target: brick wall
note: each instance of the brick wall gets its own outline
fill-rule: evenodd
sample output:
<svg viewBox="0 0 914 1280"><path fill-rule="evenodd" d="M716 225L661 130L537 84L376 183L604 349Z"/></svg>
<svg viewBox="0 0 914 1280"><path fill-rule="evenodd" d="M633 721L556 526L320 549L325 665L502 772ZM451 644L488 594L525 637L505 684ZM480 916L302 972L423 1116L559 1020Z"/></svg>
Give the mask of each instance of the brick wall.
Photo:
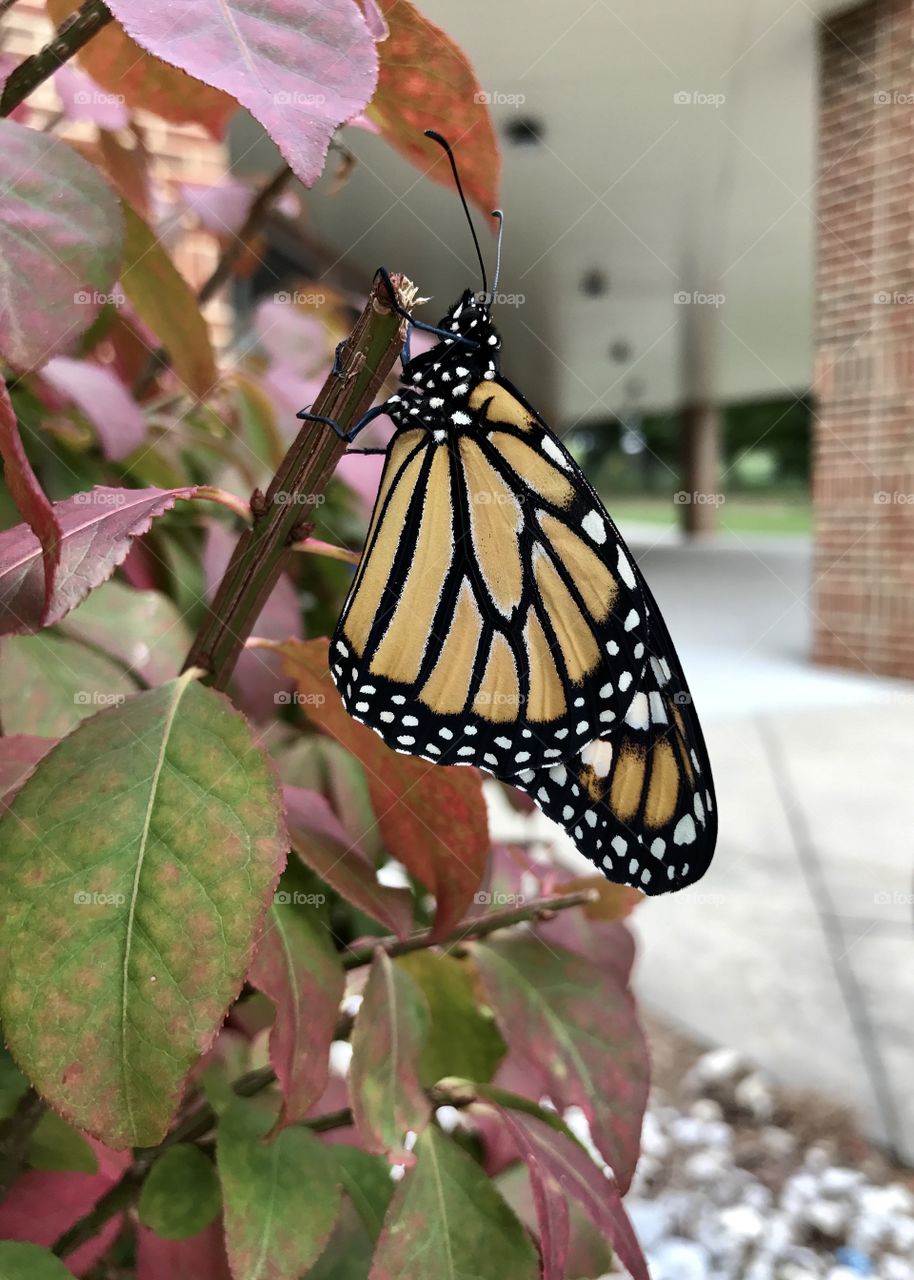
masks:
<svg viewBox="0 0 914 1280"><path fill-rule="evenodd" d="M814 497L816 528L813 603L815 617L814 655L819 662L914 678L914 0L875 0L829 18L820 33L820 129L818 203L818 302L815 386L819 406L815 433Z"/></svg>

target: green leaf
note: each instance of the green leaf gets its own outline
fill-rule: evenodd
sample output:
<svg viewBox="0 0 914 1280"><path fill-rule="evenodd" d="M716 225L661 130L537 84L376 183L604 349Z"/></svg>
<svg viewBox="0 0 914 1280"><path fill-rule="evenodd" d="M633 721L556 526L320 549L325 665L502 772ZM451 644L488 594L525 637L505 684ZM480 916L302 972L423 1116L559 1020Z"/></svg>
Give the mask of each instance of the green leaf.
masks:
<svg viewBox="0 0 914 1280"><path fill-rule="evenodd" d="M334 1147L343 1187L373 1239L380 1233L394 1189L390 1165L383 1157L371 1154L355 1146L340 1144Z"/></svg>
<svg viewBox="0 0 914 1280"><path fill-rule="evenodd" d="M0 719L7 734L27 734L55 738L65 735L84 719L136 692L137 685L118 664L78 643L45 631L41 635L8 637L0 643Z"/></svg>
<svg viewBox="0 0 914 1280"><path fill-rule="evenodd" d="M28 1163L31 1168L49 1171L67 1171L93 1174L98 1171L98 1160L95 1152L84 1136L54 1111L46 1110L42 1115L32 1135L28 1153Z"/></svg>
<svg viewBox="0 0 914 1280"><path fill-rule="evenodd" d="M419 1062L429 1015L421 992L410 976L379 949L373 960L369 978L353 1029L349 1089L355 1123L366 1149L402 1163L412 1163L413 1158L403 1143L408 1131L419 1133L427 1123L432 1109L420 1081Z"/></svg>
<svg viewBox="0 0 914 1280"><path fill-rule="evenodd" d="M180 1098L185 1076L200 1054L206 1051L241 985L259 927L288 847L276 781L246 722L227 699L185 676L93 716L50 752L22 788L0 825L0 947L9 957L0 1000L6 1038L14 1057L44 1097L70 1121L115 1148L153 1145L162 1139Z"/></svg>
<svg viewBox="0 0 914 1280"><path fill-rule="evenodd" d="M489 1082L507 1048L492 1016L481 1011L473 989L473 973L470 966L450 956L429 951L419 951L400 958L396 964L407 971L421 989L429 1006L430 1021L421 1057L421 1077L424 1084L431 1084L446 1076L458 1076L477 1082Z"/></svg>
<svg viewBox="0 0 914 1280"><path fill-rule="evenodd" d="M168 352L172 368L190 393L203 400L212 390L218 378L207 326L193 292L149 227L129 206L124 205L124 217L126 236L120 282L138 314L154 333Z"/></svg>
<svg viewBox="0 0 914 1280"><path fill-rule="evenodd" d="M174 677L180 670L191 640L189 631L176 607L168 597L156 591L140 591L113 580L100 586L58 625L60 632L102 651L142 678L146 684L156 685Z"/></svg>
<svg viewBox="0 0 914 1280"><path fill-rule="evenodd" d="M140 1222L166 1241L187 1239L204 1230L219 1214L221 1206L221 1189L213 1163L198 1148L190 1144L182 1143L169 1148L155 1161L143 1185L138 1207Z"/></svg>
<svg viewBox="0 0 914 1280"><path fill-rule="evenodd" d="M479 1164L433 1126L418 1139L416 1166L405 1175L391 1202L370 1275L372 1280L462 1280L538 1280L539 1268L538 1256L526 1232Z"/></svg>
<svg viewBox="0 0 914 1280"><path fill-rule="evenodd" d="M223 1191L226 1242L234 1280L295 1280L318 1259L330 1236L340 1208L341 1196L338 1175L331 1149L303 1127L287 1127L269 1144L262 1140L275 1119L269 1110L251 1102L238 1100L226 1110L220 1120L217 1144L218 1169Z"/></svg>
<svg viewBox="0 0 914 1280"><path fill-rule="evenodd" d="M58 1259L46 1249L30 1243L7 1241L1 1241L0 1246L0 1280L72 1280L73 1273Z"/></svg>

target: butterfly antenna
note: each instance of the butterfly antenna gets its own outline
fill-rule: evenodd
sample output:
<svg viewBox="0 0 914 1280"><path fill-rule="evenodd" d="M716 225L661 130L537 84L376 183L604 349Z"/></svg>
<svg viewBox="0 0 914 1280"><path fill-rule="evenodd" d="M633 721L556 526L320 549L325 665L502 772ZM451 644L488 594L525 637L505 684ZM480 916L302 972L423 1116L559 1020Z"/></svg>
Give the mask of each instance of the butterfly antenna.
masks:
<svg viewBox="0 0 914 1280"><path fill-rule="evenodd" d="M481 248L460 179L456 161L451 146L443 136L434 130L426 130L425 135L442 147L448 157L457 189L472 236L480 267L484 294L488 292L487 277Z"/></svg>
<svg viewBox="0 0 914 1280"><path fill-rule="evenodd" d="M502 243L504 227L504 215L502 209L496 209L491 212L491 216L497 218L499 223L496 251L496 259L492 293L492 298L493 302L497 292L501 266Z"/></svg>

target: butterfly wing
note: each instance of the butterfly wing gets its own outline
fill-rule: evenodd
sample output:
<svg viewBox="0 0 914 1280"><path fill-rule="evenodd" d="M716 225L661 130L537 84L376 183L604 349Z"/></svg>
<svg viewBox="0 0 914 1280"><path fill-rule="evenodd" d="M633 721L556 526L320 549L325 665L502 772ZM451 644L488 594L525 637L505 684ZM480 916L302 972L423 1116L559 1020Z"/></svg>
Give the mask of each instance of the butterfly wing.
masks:
<svg viewBox="0 0 914 1280"><path fill-rule="evenodd" d="M538 416L506 381L490 378L471 390L460 430L433 432L426 427L398 431L391 443L363 557L333 639L331 668L348 711L377 731L392 748L442 763L474 764L506 778L572 757L601 731L621 719L641 681L646 661L645 597L618 530L576 463Z"/></svg>
<svg viewBox="0 0 914 1280"><path fill-rule="evenodd" d="M621 723L613 731L589 742L573 760L538 774L527 771L514 782L531 795L543 812L567 830L580 850L612 881L634 886L651 895L680 889L702 878L712 859L717 835L717 809L710 764L701 729L683 672L662 617L639 573L648 600L649 658L642 680Z"/></svg>

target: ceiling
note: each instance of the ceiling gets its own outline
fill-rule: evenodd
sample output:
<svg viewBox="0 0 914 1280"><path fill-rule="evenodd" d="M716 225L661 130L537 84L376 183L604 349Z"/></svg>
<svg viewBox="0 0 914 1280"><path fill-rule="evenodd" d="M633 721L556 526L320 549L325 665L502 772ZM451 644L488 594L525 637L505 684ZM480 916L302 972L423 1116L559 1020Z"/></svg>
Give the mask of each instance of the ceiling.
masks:
<svg viewBox="0 0 914 1280"><path fill-rule="evenodd" d="M420 8L464 47L493 101L492 112L503 143L504 262L499 292L524 300L499 309L498 322L506 338L505 371L562 427L633 409L664 410L705 392L726 401L802 393L810 382L811 356L817 14L835 6L801 0L693 0L689 5L645 4L643 0L567 0L561 5L532 6L529 0L420 0ZM308 202L310 225L367 279L377 263L404 271L436 299L424 314L431 319L477 275L470 239L453 193L421 179L378 138L350 128L344 138L360 161L347 185L335 196L324 179ZM543 126L539 145L511 146L503 132L522 116ZM599 297L582 292L581 281L593 271L604 277L609 289ZM255 149L244 166L262 161Z"/></svg>

